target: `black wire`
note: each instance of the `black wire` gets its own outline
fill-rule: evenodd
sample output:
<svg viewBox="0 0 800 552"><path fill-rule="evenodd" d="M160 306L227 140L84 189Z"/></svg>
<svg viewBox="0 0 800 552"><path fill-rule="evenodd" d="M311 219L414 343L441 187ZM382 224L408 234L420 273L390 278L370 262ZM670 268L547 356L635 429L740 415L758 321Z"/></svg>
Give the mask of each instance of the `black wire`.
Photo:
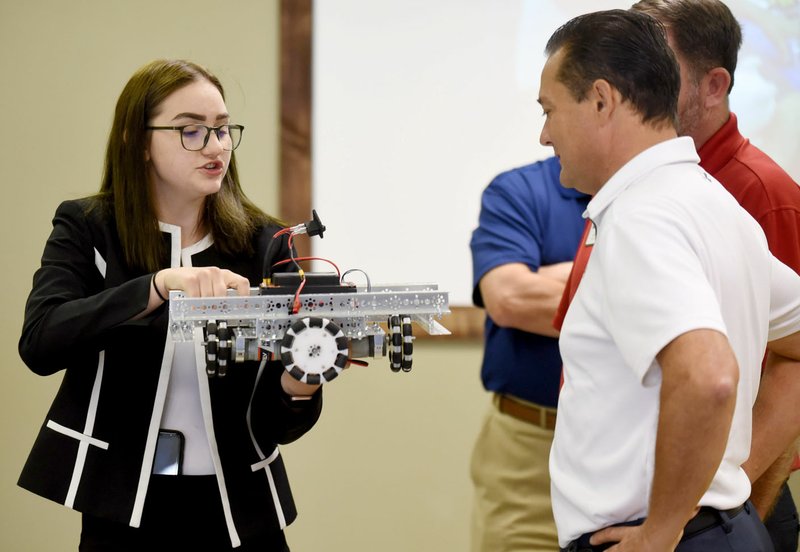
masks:
<svg viewBox="0 0 800 552"><path fill-rule="evenodd" d="M371 292L371 284L370 279L367 273L363 269L353 268L355 269L350 269L343 273L340 279L340 283L343 283L344 279L349 273L354 272L359 272L363 274L366 280L367 286L367 292Z"/></svg>
<svg viewBox="0 0 800 552"><path fill-rule="evenodd" d="M302 267L298 263L296 259L297 253L293 240L294 234L289 235L288 243L290 251L290 258L293 263L296 267L298 272L302 271Z"/></svg>
<svg viewBox="0 0 800 552"><path fill-rule="evenodd" d="M262 271L262 277L264 281L270 279L272 274L272 265L269 261L274 257L276 247L279 247L282 242L281 236L284 235L285 228L273 234L267 246L263 260Z"/></svg>

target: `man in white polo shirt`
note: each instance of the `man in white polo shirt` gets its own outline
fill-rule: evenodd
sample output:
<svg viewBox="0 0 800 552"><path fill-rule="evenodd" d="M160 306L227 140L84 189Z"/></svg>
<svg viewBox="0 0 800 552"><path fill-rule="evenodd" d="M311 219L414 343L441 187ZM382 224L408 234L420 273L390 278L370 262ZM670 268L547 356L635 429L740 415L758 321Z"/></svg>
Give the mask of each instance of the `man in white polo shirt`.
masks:
<svg viewBox="0 0 800 552"><path fill-rule="evenodd" d="M771 539L748 502L750 483L741 466L749 455L752 416L765 346L789 358L800 359L800 277L770 255L762 230L723 187L700 168L691 138L678 138L675 127L680 76L662 26L648 15L618 10L582 15L560 28L549 40L539 99L547 118L540 141L553 147L562 164L561 183L594 196L585 211L597 230L594 249L563 325L560 343L565 373L551 458L552 498L560 545L567 551L604 550L614 543L613 551L678 550L682 552L772 551Z"/></svg>

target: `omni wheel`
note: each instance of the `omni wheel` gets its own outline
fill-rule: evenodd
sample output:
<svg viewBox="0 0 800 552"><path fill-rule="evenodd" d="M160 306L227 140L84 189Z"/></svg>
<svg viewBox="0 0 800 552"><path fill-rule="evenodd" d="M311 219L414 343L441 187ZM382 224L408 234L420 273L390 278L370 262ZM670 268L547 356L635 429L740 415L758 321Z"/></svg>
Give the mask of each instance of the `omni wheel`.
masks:
<svg viewBox="0 0 800 552"><path fill-rule="evenodd" d="M411 370L412 366L413 340L411 321L410 315L401 315L401 322L402 347L401 366L402 370L407 372Z"/></svg>
<svg viewBox="0 0 800 552"><path fill-rule="evenodd" d="M217 357L219 340L217 334L217 323L214 321L209 321L206 326L207 341L205 345L206 355L206 369L208 377L216 377L218 369L218 355Z"/></svg>
<svg viewBox="0 0 800 552"><path fill-rule="evenodd" d="M206 370L208 377L223 377L227 374L227 370L231 356L231 330L227 327L227 322L223 321L218 322L211 320L206 325L206 341L205 345L206 353Z"/></svg>
<svg viewBox="0 0 800 552"><path fill-rule="evenodd" d="M218 348L218 356L217 377L226 377L228 366L231 359L231 331L228 327L226 322L220 321L217 328L219 341Z"/></svg>
<svg viewBox="0 0 800 552"><path fill-rule="evenodd" d="M391 371L399 372L402 366L403 348L403 340L400 316L393 315L389 317L387 325L389 338L388 353Z"/></svg>
<svg viewBox="0 0 800 552"><path fill-rule="evenodd" d="M327 319L318 317L307 317L296 321L286 332L281 342L281 360L286 370L298 381L314 385L332 381L345 367L348 360L348 340L337 324Z"/></svg>

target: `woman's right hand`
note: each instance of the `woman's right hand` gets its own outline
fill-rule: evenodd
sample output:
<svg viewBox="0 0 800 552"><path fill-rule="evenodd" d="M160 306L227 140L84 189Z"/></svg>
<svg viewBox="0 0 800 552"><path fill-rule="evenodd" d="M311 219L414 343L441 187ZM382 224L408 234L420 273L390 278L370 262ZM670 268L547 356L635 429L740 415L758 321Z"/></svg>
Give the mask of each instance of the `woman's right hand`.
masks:
<svg viewBox="0 0 800 552"><path fill-rule="evenodd" d="M171 268L160 270L155 274L153 283L163 297L168 297L169 291L174 290L181 290L189 297L219 297L227 295L227 289L235 289L240 296L249 295L250 285L248 279L229 270L211 266L212 267L189 267ZM154 289L152 295L156 295Z"/></svg>

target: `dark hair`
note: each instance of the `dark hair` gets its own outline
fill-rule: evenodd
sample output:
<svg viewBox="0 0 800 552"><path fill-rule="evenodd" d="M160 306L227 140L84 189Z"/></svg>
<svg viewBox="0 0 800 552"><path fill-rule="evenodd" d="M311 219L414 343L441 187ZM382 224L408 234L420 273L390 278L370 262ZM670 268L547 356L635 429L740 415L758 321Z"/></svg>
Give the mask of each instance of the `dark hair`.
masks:
<svg viewBox="0 0 800 552"><path fill-rule="evenodd" d="M548 57L563 49L564 54L557 78L566 86L577 101L583 101L595 80L604 79L620 92L624 101L630 102L636 111L641 114L643 122L668 122L674 125L677 119L677 103L680 86L679 66L666 40L665 28L656 20L644 14L623 10L610 10L581 15L561 26L549 39L545 51Z"/></svg>
<svg viewBox="0 0 800 552"><path fill-rule="evenodd" d="M175 91L196 81L205 80L213 84L224 98L224 90L219 80L206 69L194 63L182 60L156 60L140 68L129 80L118 99L107 147L103 178L99 192L95 195L92 206L107 209L114 213L118 233L125 259L129 266L152 272L162 267L168 252L160 230L150 190L145 152L148 144L148 125L152 116L166 98ZM245 195L239 183L235 158L232 152L228 169L219 192L206 197L203 222L211 231L215 244L223 253L230 255L252 253L252 237L255 230L263 223L274 220L253 204Z"/></svg>
<svg viewBox="0 0 800 552"><path fill-rule="evenodd" d="M672 35L673 45L679 54L684 58L693 73L692 78L696 80L715 67L722 67L727 70L731 77L728 93L732 90L739 49L742 42L742 33L740 25L726 5L718 0L642 0L633 5L631 9L654 17L661 21Z"/></svg>

